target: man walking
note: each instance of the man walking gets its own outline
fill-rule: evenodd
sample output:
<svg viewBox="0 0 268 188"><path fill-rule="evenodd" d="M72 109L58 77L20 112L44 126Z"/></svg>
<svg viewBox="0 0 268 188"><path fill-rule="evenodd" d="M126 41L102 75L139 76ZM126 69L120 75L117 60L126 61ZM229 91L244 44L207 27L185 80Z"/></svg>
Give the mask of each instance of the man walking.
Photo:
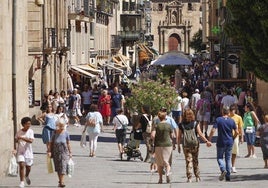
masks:
<svg viewBox="0 0 268 188"><path fill-rule="evenodd" d="M217 160L221 173L220 177L219 175L219 180L221 181L225 179L226 181L230 181L231 167L231 155L233 143L233 133L232 133L234 130L234 137L238 136L238 132L237 127L234 120L228 116L230 112L228 108L223 108L222 111L222 116L217 118L215 124L214 124L209 136L209 140L210 142L217 128L218 130L218 134L216 146L217 146ZM224 163L223 156L225 156L225 161Z"/></svg>

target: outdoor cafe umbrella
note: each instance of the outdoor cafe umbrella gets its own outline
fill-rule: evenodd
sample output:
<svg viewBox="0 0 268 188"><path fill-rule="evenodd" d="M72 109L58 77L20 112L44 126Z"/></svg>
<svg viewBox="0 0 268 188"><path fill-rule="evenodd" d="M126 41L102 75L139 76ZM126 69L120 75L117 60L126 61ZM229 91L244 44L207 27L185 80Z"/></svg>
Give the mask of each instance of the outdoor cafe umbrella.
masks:
<svg viewBox="0 0 268 188"><path fill-rule="evenodd" d="M190 59L185 55L181 52L177 51L170 51L165 53L157 59L154 61L152 61L151 65L192 65L192 63Z"/></svg>

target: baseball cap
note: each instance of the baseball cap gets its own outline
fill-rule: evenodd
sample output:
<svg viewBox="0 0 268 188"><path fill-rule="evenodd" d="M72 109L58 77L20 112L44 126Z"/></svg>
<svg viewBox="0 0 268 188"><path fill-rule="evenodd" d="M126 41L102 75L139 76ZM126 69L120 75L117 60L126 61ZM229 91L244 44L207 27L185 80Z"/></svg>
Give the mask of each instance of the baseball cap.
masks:
<svg viewBox="0 0 268 188"><path fill-rule="evenodd" d="M199 89L194 89L196 90L194 91L199 93Z"/></svg>

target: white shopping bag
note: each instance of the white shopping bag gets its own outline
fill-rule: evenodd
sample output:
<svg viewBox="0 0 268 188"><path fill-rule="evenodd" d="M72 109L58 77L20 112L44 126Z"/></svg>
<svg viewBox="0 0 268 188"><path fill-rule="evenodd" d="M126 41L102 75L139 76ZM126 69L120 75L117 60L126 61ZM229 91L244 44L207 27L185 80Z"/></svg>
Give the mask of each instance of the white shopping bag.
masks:
<svg viewBox="0 0 268 188"><path fill-rule="evenodd" d="M72 159L70 158L67 164L67 173L68 177L72 178L71 177L73 176L74 170L74 163Z"/></svg>
<svg viewBox="0 0 268 188"><path fill-rule="evenodd" d="M86 132L83 132L81 136L80 145L83 149L84 148L86 147Z"/></svg>
<svg viewBox="0 0 268 188"><path fill-rule="evenodd" d="M13 153L9 161L8 174L9 176L16 177L18 174L18 166L15 155Z"/></svg>

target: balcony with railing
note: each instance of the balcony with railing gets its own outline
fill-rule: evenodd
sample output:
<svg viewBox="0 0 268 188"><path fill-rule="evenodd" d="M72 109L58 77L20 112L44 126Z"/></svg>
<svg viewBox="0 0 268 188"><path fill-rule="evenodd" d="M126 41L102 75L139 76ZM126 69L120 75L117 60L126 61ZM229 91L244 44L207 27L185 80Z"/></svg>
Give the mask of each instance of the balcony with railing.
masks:
<svg viewBox="0 0 268 188"><path fill-rule="evenodd" d="M141 39L142 38L141 34L142 36L142 32L140 31L118 31L118 35L120 36L121 41L137 41Z"/></svg>
<svg viewBox="0 0 268 188"><path fill-rule="evenodd" d="M94 18L95 10L95 4L94 0L73 0L68 2L68 14L72 14L79 15L83 16L88 17Z"/></svg>
<svg viewBox="0 0 268 188"><path fill-rule="evenodd" d="M58 39L56 28L46 28L45 31L45 35L44 46L45 50L51 51L57 48L57 37Z"/></svg>
<svg viewBox="0 0 268 188"><path fill-rule="evenodd" d="M64 28L66 29L61 29L59 41L59 46L60 44L59 48L62 50L67 51L70 49L70 29Z"/></svg>

